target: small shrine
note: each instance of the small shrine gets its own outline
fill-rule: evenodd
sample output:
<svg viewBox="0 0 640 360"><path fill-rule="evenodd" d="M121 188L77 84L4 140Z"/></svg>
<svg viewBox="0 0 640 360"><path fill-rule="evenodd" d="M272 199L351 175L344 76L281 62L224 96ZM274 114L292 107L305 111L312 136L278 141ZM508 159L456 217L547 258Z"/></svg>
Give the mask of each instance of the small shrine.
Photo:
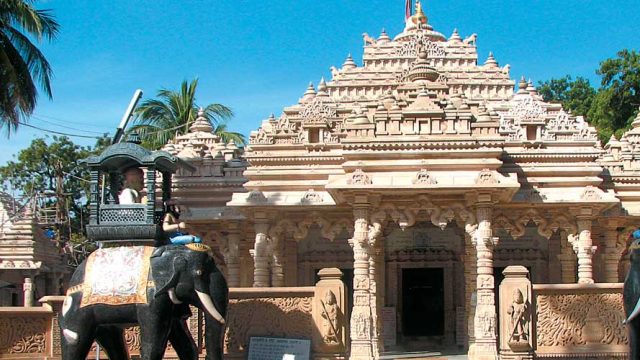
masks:
<svg viewBox="0 0 640 360"><path fill-rule="evenodd" d="M162 223L163 207L171 198L172 177L179 167L183 167L191 171L195 170L192 166L165 151L150 151L140 146L136 134L129 141L117 143L106 148L100 155L90 157L82 161L90 168L90 219L86 229L88 238L104 245L115 243L120 245L124 243L137 244L153 244L162 240ZM157 184L161 184L159 190Z"/></svg>

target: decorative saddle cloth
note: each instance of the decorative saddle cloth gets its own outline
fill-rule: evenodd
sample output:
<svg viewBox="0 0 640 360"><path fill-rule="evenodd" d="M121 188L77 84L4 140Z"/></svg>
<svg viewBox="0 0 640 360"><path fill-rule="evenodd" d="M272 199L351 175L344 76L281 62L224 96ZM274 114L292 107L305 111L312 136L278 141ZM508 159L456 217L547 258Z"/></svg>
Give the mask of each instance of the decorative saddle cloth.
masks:
<svg viewBox="0 0 640 360"><path fill-rule="evenodd" d="M85 270L85 276L81 291L83 293L80 307L96 304L116 305L147 302L147 288L149 281L150 257L155 248L147 246L124 246L96 250L88 257Z"/></svg>

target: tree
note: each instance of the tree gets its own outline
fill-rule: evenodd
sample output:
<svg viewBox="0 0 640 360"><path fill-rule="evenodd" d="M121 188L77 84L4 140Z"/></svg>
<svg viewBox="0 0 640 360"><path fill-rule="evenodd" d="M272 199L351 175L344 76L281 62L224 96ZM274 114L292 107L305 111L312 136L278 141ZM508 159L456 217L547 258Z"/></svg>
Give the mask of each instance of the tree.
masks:
<svg viewBox="0 0 640 360"><path fill-rule="evenodd" d="M558 79L553 79L539 83L538 91L545 101L550 102L560 102L565 110L569 110L575 115L586 116L590 108L597 91L592 87L588 79L582 77L578 77L574 80L568 75Z"/></svg>
<svg viewBox="0 0 640 360"><path fill-rule="evenodd" d="M31 115L35 108L38 96L36 82L50 99L52 95L50 81L52 74L51 68L45 57L29 38L33 38L41 43L43 39L50 41L56 37L59 27L50 10L38 10L33 7L34 0L0 0L0 129L4 128L8 136L17 129L19 124L25 121Z"/></svg>
<svg viewBox="0 0 640 360"><path fill-rule="evenodd" d="M133 126L129 132L137 132L143 140L143 145L152 149L158 149L176 136L187 133L191 124L196 120L199 107L196 102L197 79L190 82L183 81L179 91L175 91L164 89L158 90L157 99L147 99L137 109L135 113L137 117ZM214 128L214 133L218 134L224 141L233 140L240 144L245 144L245 137L241 134L227 131L227 121L233 117L233 110L221 104L213 103L203 107L204 115Z"/></svg>
<svg viewBox="0 0 640 360"><path fill-rule="evenodd" d="M55 136L51 138L42 138L34 139L29 147L20 151L15 161L10 161L4 166L0 167L0 183L6 188L10 186L26 197L32 198L38 195L45 195L45 206L57 209L57 221L60 221L60 216L64 217L71 226L70 234L65 234L66 240L70 237L84 233L81 220L87 216L85 205L89 188L88 180L89 176L88 169L77 162L95 153L100 152L109 142L105 138L98 140L94 148L77 146L69 138ZM61 215L59 211L65 211Z"/></svg>
<svg viewBox="0 0 640 360"><path fill-rule="evenodd" d="M602 61L596 73L601 76L601 87L597 90L592 87L587 79L578 77L574 80L568 75L562 78L541 82L538 90L545 101L562 103L563 107L576 115L586 115L588 122L597 129L601 141L607 142L613 134L618 138L629 129L637 113L640 102L640 54L633 50L625 50L618 51L616 58L609 59Z"/></svg>
<svg viewBox="0 0 640 360"><path fill-rule="evenodd" d="M600 89L589 112L589 117L603 128L619 137L622 133L630 128L640 105L640 54L635 51L626 49L618 52L616 58L606 60L600 63L600 67L597 72L602 78Z"/></svg>

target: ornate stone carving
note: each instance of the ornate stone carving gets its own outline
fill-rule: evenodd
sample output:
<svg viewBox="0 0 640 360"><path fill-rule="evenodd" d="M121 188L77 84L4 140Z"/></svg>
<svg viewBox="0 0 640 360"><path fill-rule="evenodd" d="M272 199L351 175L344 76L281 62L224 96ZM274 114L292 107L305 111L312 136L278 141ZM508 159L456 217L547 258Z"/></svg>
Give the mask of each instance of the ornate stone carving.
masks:
<svg viewBox="0 0 640 360"><path fill-rule="evenodd" d="M347 181L347 184L352 185L371 185L372 181L371 177L360 169L356 169L350 176Z"/></svg>
<svg viewBox="0 0 640 360"><path fill-rule="evenodd" d="M315 98L311 103L305 106L304 110L300 114L303 120L303 124L328 124L330 119L333 119L337 117L336 108L333 106L327 103L321 98Z"/></svg>
<svg viewBox="0 0 640 360"><path fill-rule="evenodd" d="M622 294L618 293L609 293L607 294L546 294L537 296L537 326L537 342L538 348L545 347L568 347L587 344L589 327L593 328L593 323L588 325L588 321L598 321L603 331L602 338L596 343L610 345L628 345L628 337L626 329L622 323L624 316ZM593 343L593 339L588 340Z"/></svg>
<svg viewBox="0 0 640 360"><path fill-rule="evenodd" d="M23 316L6 317L0 318L0 354L44 354L46 347L46 335L49 324L48 320L46 316L39 316L21 315Z"/></svg>
<svg viewBox="0 0 640 360"><path fill-rule="evenodd" d="M407 42L403 43L401 47L397 49L397 56L406 57L417 57L420 50L424 49L427 53L429 58L445 57L445 53L444 48L439 44L435 42L431 41L426 32L420 31Z"/></svg>
<svg viewBox="0 0 640 360"><path fill-rule="evenodd" d="M512 296L511 303L507 311L510 318L510 326L508 344L512 349L520 347L525 344L528 348L530 335L529 330L529 317L528 312L530 311L527 300L520 289L514 289L514 292Z"/></svg>
<svg viewBox="0 0 640 360"><path fill-rule="evenodd" d="M480 185L489 185L498 184L499 182L494 172L488 169L483 169L478 175L475 181L475 184Z"/></svg>
<svg viewBox="0 0 640 360"><path fill-rule="evenodd" d="M435 177L430 174L426 169L422 169L415 175L413 180L413 184L428 185L433 185L437 184Z"/></svg>
<svg viewBox="0 0 640 360"><path fill-rule="evenodd" d="M227 326L224 342L225 353L233 354L244 353L248 348L250 336L266 336L300 338L308 338L309 332L313 325L312 312L313 297L292 297L288 298L266 298L244 299L230 299Z"/></svg>

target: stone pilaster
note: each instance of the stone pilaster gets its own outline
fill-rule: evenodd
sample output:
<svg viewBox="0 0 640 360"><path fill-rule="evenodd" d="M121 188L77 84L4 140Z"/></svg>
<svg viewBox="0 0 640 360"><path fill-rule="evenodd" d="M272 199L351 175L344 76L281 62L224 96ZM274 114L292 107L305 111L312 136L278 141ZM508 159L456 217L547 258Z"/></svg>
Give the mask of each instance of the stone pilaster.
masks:
<svg viewBox="0 0 640 360"><path fill-rule="evenodd" d="M605 247L604 252L601 254L604 265L604 269L603 273L605 282L610 283L615 283L619 282L619 263L622 255L626 247L625 241L621 241L619 232L617 231L615 227L609 227L604 232L605 240L604 238ZM611 224L609 225L615 226L615 224Z"/></svg>
<svg viewBox="0 0 640 360"><path fill-rule="evenodd" d="M268 236L269 224L266 214L256 213L254 220L255 234L256 234L254 248L250 251L254 261L254 276L253 287L270 287L269 252Z"/></svg>
<svg viewBox="0 0 640 360"><path fill-rule="evenodd" d="M228 274L226 279L229 287L240 287L240 248L241 234L239 224L235 222L231 222L228 226L227 245L224 254Z"/></svg>
<svg viewBox="0 0 640 360"><path fill-rule="evenodd" d="M533 310L531 302L532 296L532 287L531 282L528 278L528 270L522 266L509 266L503 272L505 278L499 286L500 296L499 310L500 314L500 358L503 360L530 360L534 358L533 345Z"/></svg>
<svg viewBox="0 0 640 360"><path fill-rule="evenodd" d="M465 258L464 265L465 287L465 302L466 328L466 344L470 344L475 341L474 322L476 303L476 296L475 292L476 288L477 272L477 259L476 250L470 234L465 234Z"/></svg>
<svg viewBox="0 0 640 360"><path fill-rule="evenodd" d="M572 244L574 252L577 254L578 260L578 283L585 284L589 284L594 283L593 274L592 257L596 250L596 246L593 246L593 242L591 236L591 232L592 220L588 217L582 216L578 216L577 220L578 230L578 235L569 235L568 240Z"/></svg>
<svg viewBox="0 0 640 360"><path fill-rule="evenodd" d="M271 245L272 251L270 251L271 255L271 276L272 286L276 287L280 287L284 286L284 273L282 259L283 261L282 241L280 237L271 237Z"/></svg>
<svg viewBox="0 0 640 360"><path fill-rule="evenodd" d="M496 332L497 324L497 319L495 307L495 301L493 267L493 249L497 242L492 235L491 222L492 210L491 203L482 201L478 203L476 208L477 228L472 237L477 253L477 302L474 320L474 332L475 336L474 343L469 347L469 360L493 360L497 359L497 336Z"/></svg>
<svg viewBox="0 0 640 360"><path fill-rule="evenodd" d="M350 359L365 360L378 358L374 351L372 335L375 327L371 310L370 278L369 269L370 250L368 231L369 233L369 205L365 196L359 196L354 204L354 232L353 237L350 241L353 248L354 256L354 292L353 296L354 302L351 314L350 332L351 340L351 350Z"/></svg>

